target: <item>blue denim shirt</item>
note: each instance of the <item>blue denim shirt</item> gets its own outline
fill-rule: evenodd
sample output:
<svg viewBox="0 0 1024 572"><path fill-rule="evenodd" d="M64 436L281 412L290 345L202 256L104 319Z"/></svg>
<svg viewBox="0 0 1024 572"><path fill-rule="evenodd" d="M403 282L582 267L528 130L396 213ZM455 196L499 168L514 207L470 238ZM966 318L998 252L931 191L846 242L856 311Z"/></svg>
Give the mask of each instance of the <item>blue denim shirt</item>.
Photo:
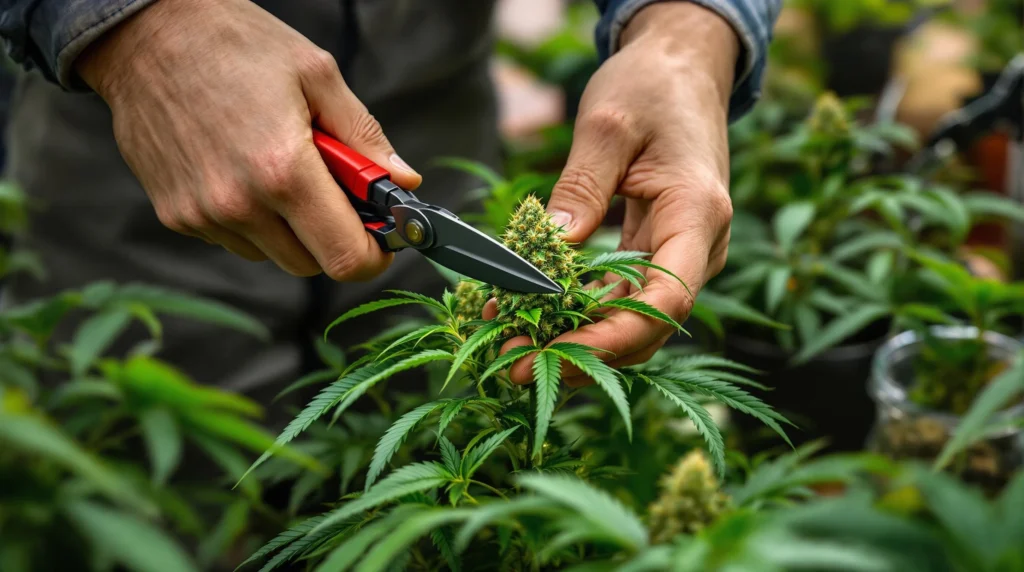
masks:
<svg viewBox="0 0 1024 572"><path fill-rule="evenodd" d="M0 32L10 58L28 68L37 68L48 78L67 89L81 90L86 88L73 72L73 63L86 47L112 27L157 0L0 0ZM742 43L743 52L738 64L734 91L730 105L730 118L738 117L752 105L759 95L767 48L773 24L780 10L781 0L688 0L704 6L716 12L732 25ZM619 35L632 16L644 7L660 0L595 0L602 16L596 31L597 47L602 60L617 51Z"/></svg>

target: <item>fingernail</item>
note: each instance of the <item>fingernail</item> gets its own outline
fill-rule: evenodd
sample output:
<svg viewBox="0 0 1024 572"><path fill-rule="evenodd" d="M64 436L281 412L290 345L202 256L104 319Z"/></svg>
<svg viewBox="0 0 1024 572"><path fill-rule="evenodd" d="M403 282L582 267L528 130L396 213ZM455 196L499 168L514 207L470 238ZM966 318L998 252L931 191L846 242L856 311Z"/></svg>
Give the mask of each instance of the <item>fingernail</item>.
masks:
<svg viewBox="0 0 1024 572"><path fill-rule="evenodd" d="M554 223L558 226L563 227L566 231L571 224L572 218L570 214L566 212L560 211L552 211L550 214Z"/></svg>
<svg viewBox="0 0 1024 572"><path fill-rule="evenodd" d="M393 153L390 157L390 162L396 167L401 170L411 173L415 174L415 171L402 159L398 155Z"/></svg>

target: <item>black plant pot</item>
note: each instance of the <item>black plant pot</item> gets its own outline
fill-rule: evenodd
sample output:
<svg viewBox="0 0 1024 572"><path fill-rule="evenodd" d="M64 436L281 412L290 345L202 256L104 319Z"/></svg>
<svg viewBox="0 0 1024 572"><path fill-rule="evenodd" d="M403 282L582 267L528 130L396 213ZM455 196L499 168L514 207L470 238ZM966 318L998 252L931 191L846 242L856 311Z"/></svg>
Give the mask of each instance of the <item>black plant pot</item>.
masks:
<svg viewBox="0 0 1024 572"><path fill-rule="evenodd" d="M900 26L886 27L862 26L840 34L827 34L823 40L822 53L828 67L826 87L841 97L879 94L889 80L895 44L905 32L905 28Z"/></svg>
<svg viewBox="0 0 1024 572"><path fill-rule="evenodd" d="M874 405L867 390L873 356L885 339L884 328L869 328L867 335L849 345L839 346L822 353L802 365L792 366L789 362L791 355L773 343L736 334L727 334L725 342L725 357L763 371L756 379L772 390L766 391L755 389L750 391L799 426L786 431L795 445L822 438L827 440L827 450L833 452L862 450L874 421ZM765 430L763 424L748 415L734 415L734 422L739 430L743 448L749 453L778 447L783 442Z"/></svg>

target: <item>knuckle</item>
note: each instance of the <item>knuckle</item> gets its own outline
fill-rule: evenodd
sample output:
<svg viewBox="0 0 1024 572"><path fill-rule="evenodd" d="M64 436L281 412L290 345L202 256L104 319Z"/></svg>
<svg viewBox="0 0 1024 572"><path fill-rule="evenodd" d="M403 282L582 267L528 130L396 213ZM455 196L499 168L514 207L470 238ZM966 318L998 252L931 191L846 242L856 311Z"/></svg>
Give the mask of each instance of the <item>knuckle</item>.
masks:
<svg viewBox="0 0 1024 572"><path fill-rule="evenodd" d="M388 141L380 124L372 114L367 112L357 114L353 121L350 136L352 140L357 141L376 146L381 145L389 145Z"/></svg>
<svg viewBox="0 0 1024 572"><path fill-rule="evenodd" d="M255 213L255 206L245 193L241 192L223 190L215 192L210 195L206 214L210 220L228 226L244 226L251 222Z"/></svg>
<svg viewBox="0 0 1024 572"><path fill-rule="evenodd" d="M254 182L259 191L269 198L276 201L287 201L291 197L296 186L295 182L299 174L301 151L297 145L281 145L276 147L268 147L252 153L249 158L249 163L254 173Z"/></svg>
<svg viewBox="0 0 1024 572"><path fill-rule="evenodd" d="M186 222L185 218L176 211L158 206L155 208L157 217L159 221L163 226L172 231L181 234L188 234L191 230L190 225Z"/></svg>
<svg viewBox="0 0 1024 572"><path fill-rule="evenodd" d="M591 130L597 135L606 138L629 138L635 133L634 123L628 114L618 108L606 107L599 107L587 111L579 120L583 128Z"/></svg>
<svg viewBox="0 0 1024 572"><path fill-rule="evenodd" d="M366 274L369 264L368 256L363 252L358 249L352 248L343 248L335 251L322 265L323 271L332 279L336 281L348 281L360 279Z"/></svg>
<svg viewBox="0 0 1024 572"><path fill-rule="evenodd" d="M334 57L328 51L318 48L306 50L300 55L298 64L300 72L303 76L314 78L328 78L336 76L340 76L340 71L337 63Z"/></svg>
<svg viewBox="0 0 1024 572"><path fill-rule="evenodd" d="M553 200L568 202L590 209L603 211L607 206L605 197L599 182L590 170L576 167L567 167L561 175L552 192Z"/></svg>

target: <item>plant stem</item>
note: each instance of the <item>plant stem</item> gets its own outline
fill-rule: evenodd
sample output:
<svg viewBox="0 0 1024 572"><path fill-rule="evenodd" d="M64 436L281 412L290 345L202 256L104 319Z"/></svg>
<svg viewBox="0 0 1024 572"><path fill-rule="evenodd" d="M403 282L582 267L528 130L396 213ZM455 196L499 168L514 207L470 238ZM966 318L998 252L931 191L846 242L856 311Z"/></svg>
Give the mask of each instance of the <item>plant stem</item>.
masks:
<svg viewBox="0 0 1024 572"><path fill-rule="evenodd" d="M499 490L492 486L480 481L474 479L470 479L469 482L483 487L499 496L504 500L509 500L507 496Z"/></svg>

